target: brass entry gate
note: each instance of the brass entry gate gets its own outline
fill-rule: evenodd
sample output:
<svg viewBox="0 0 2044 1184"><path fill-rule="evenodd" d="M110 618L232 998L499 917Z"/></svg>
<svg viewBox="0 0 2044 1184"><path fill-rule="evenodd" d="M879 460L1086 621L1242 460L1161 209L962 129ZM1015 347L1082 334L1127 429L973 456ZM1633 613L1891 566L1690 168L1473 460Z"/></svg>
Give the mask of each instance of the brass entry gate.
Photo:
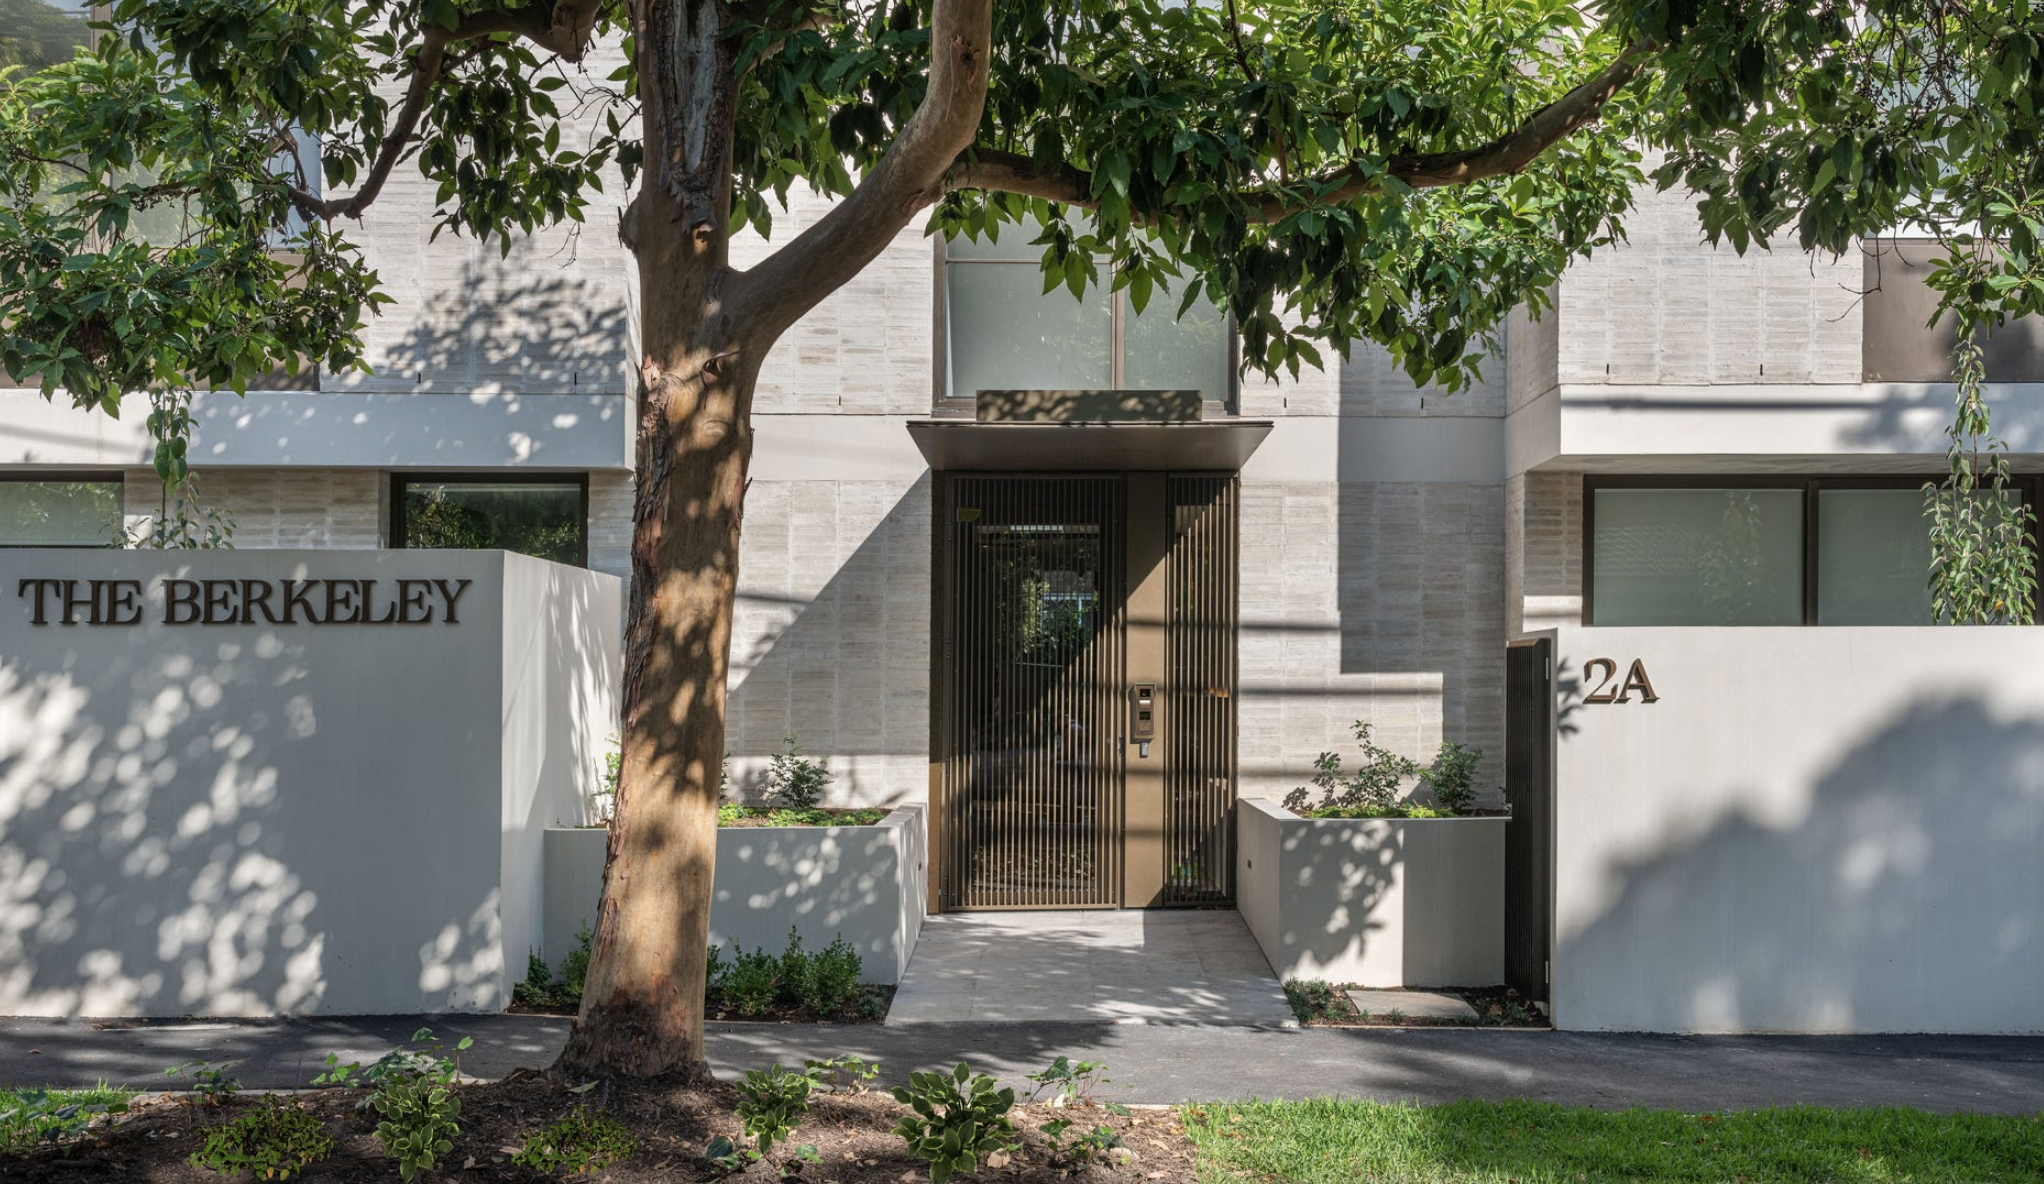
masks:
<svg viewBox="0 0 2044 1184"><path fill-rule="evenodd" d="M938 644L933 727L941 775L933 824L939 907L948 910L1223 904L1232 901L1235 775L1236 483L1232 475L1117 474L1062 477L944 475L937 515Z"/></svg>

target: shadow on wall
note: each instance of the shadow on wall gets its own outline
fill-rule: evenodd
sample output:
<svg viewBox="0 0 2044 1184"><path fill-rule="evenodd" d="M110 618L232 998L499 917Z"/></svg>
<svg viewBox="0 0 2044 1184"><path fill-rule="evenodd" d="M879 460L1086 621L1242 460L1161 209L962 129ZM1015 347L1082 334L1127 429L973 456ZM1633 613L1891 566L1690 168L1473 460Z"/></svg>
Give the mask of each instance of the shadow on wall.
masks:
<svg viewBox="0 0 2044 1184"><path fill-rule="evenodd" d="M465 299L422 309L406 337L387 346L376 364L375 389L460 392L491 386L522 395L617 394L627 390L628 323L625 285L601 285L569 272L573 256L565 249L547 252L528 239L514 243L510 256L500 257L493 244L473 253Z"/></svg>
<svg viewBox="0 0 2044 1184"><path fill-rule="evenodd" d="M539 940L538 849L559 778L601 758L589 741L548 749L560 726L538 724L575 676L574 620L591 612L584 588L554 589L557 620L505 641L492 570L502 570L502 554L321 557L311 576L421 574L474 578L458 627L161 626L161 598L145 603L145 623L126 629L35 627L10 620L0 674L0 1013L113 1016L330 1014L493 1009L503 1005L505 944ZM238 551L184 566L192 575L307 576L306 564ZM133 553L108 553L103 565L116 576L180 575L180 567ZM533 876L521 877L504 860L529 841ZM499 695L499 675L522 686Z"/></svg>
<svg viewBox="0 0 2044 1184"><path fill-rule="evenodd" d="M734 640L732 670L743 677L729 689L727 727L733 798L757 798L766 761L792 732L805 754L830 759L833 800L888 804L920 797L927 765L930 691L930 575L932 476L926 472L894 501L848 556L833 564L836 536L799 531L790 512L764 513L756 500L746 522L747 553L741 581L780 566L786 585L798 585L807 573L830 570L828 581L810 598L739 591L739 636ZM914 766L913 785L888 776L889 763Z"/></svg>
<svg viewBox="0 0 2044 1184"><path fill-rule="evenodd" d="M1989 703L1976 697L1953 697L1915 703L1886 721L1817 781L1807 811L1789 828L1737 813L1654 853L1609 867L1611 905L1578 933L1557 936L1557 1019L1573 1027L1569 998L1601 1028L1775 1031L2036 1031L2044 1028L2037 986L2044 977L2044 914L2040 914L2039 853L2044 851L2044 723L2000 718Z"/></svg>

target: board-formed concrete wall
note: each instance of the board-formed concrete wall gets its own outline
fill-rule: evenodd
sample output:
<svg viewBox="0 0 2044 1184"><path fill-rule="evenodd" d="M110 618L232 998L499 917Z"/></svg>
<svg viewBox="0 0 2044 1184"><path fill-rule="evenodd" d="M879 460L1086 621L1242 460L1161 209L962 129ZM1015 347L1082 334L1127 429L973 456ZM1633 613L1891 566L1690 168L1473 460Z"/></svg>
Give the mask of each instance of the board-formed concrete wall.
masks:
<svg viewBox="0 0 2044 1184"><path fill-rule="evenodd" d="M501 552L0 550L0 1002L0 1013L110 1016L340 1014L497 1010L540 937L542 831L581 821L613 723L620 605L616 579ZM65 625L64 586L40 581L75 580L74 624ZM100 580L95 626L89 580Z"/></svg>
<svg viewBox="0 0 2044 1184"><path fill-rule="evenodd" d="M1554 1018L1560 1028L1697 1032L2036 1032L2044 1027L2044 633L2026 628L1567 628L1556 630L1559 713L1556 777ZM1586 696L1619 691L1637 659L1658 699L1586 703Z"/></svg>

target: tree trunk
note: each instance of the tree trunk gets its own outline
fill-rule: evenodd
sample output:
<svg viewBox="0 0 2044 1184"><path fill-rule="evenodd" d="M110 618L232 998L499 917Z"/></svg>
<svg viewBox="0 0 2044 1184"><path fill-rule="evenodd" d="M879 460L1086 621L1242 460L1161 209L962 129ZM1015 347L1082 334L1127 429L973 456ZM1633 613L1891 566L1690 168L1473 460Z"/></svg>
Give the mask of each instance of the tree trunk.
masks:
<svg viewBox="0 0 2044 1184"><path fill-rule="evenodd" d="M764 345L749 349L722 305L728 269L731 116L736 83L723 30L727 14L716 0L643 0L638 48L648 176L622 227L640 270L642 360L630 599L625 644L621 770L589 972L577 1021L557 1067L581 1075L705 1075L702 1007L724 737L726 682L746 474L751 452L750 399Z"/></svg>

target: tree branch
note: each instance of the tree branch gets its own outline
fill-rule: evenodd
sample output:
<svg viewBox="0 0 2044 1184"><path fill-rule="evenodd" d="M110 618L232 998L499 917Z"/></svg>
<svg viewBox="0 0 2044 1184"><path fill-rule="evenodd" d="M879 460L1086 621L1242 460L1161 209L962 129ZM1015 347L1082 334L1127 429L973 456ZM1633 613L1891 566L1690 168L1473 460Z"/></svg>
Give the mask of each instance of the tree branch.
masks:
<svg viewBox="0 0 2044 1184"><path fill-rule="evenodd" d="M754 268L733 277L727 302L739 315L756 317L769 341L869 264L918 211L933 203L946 191L945 174L976 136L987 93L991 62L991 0L937 0L932 17L929 83L925 97L881 159L849 195L804 232Z"/></svg>
<svg viewBox="0 0 2044 1184"><path fill-rule="evenodd" d="M364 182L354 194L323 200L299 185L287 188L294 206L309 220L328 220L338 217L357 218L375 200L415 132L432 89L447 70L446 49L451 44L482 40L506 34L523 37L571 62L582 59L604 0L536 0L518 9L467 16L452 31L434 25L424 29L413 63L412 76L394 124L383 138Z"/></svg>
<svg viewBox="0 0 2044 1184"><path fill-rule="evenodd" d="M1638 74L1655 47L1642 41L1630 47L1602 71L1535 114L1516 129L1475 148L1442 153L1391 157L1380 170L1417 190L1459 185L1520 171L1551 146L1598 119L1609 100ZM950 172L948 188L1010 192L1089 209L1096 207L1090 174L1064 162L1042 169L1024 155L982 149ZM1255 220L1268 224L1312 206L1337 204L1375 193L1382 187L1378 178L1360 166L1352 165L1310 182L1322 192L1309 202L1281 193L1249 193Z"/></svg>

